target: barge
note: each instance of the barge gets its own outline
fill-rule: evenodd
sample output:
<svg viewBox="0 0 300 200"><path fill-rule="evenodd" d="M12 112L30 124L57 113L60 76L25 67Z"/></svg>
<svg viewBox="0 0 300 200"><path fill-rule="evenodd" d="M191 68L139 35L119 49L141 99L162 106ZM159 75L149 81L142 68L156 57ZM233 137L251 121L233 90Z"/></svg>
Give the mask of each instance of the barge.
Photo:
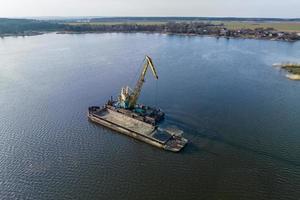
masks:
<svg viewBox="0 0 300 200"><path fill-rule="evenodd" d="M159 123L164 119L165 115L161 109L154 108L136 103L141 92L147 70L150 67L155 78L158 79L158 77L151 58L147 56L145 57L146 62L142 70L142 72L134 90L130 89L128 86L121 89L121 93L117 100L110 99L103 107L93 106L89 107L87 115L89 120L113 130L131 137L157 147L166 150L174 152L178 152L187 144L188 140L183 137L181 131L169 128L163 129L159 127Z"/></svg>
<svg viewBox="0 0 300 200"><path fill-rule="evenodd" d="M139 140L154 146L167 150L175 152L179 151L187 144L188 140L182 137L181 133L172 130L159 128L159 127L139 120L128 116L114 110L106 106L102 107L92 106L94 107L89 107L88 114L88 118L93 122L101 125L118 132Z"/></svg>

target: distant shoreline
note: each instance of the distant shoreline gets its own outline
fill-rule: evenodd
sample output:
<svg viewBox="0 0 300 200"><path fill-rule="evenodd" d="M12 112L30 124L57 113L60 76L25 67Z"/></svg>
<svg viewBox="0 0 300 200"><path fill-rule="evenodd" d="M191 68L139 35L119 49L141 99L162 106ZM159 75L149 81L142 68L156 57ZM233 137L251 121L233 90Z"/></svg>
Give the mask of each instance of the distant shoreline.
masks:
<svg viewBox="0 0 300 200"><path fill-rule="evenodd" d="M230 39L243 39L256 40L271 41L290 42L297 42L300 40L292 40L294 41L278 39L261 38L253 37L242 36L236 37L232 36L228 36L208 35L210 34L204 35L188 33L170 33L164 32L166 33L145 31L131 32L117 32L113 31L101 32L81 32L61 31L50 31L48 32L39 32L24 34L25 33L11 34L0 34L0 40L1 38L12 37L26 37L42 35L52 33L65 35L63 34L71 34L69 35L75 34L79 34L77 35L84 34L97 34L114 33L137 34L135 33L154 34L172 35L183 36L197 36L217 38Z"/></svg>
<svg viewBox="0 0 300 200"><path fill-rule="evenodd" d="M14 33L0 34L0 38L9 37L18 37L33 36L42 35L48 32L30 32L28 33Z"/></svg>
<svg viewBox="0 0 300 200"><path fill-rule="evenodd" d="M73 34L96 33L152 33L195 36L210 36L220 38L227 38L256 39L293 42L300 40L300 22L294 22L292 25L290 21L280 23L250 22L206 21L183 21L188 19L186 18L178 18L179 21L160 21L170 19L168 18L155 18L157 21L151 21L153 18L106 18L83 20L67 20L63 21L47 20L12 19L0 19L0 37L19 36L32 36L50 32L56 32L62 34ZM133 21L138 19L141 21Z"/></svg>
<svg viewBox="0 0 300 200"><path fill-rule="evenodd" d="M251 37L243 36L236 37L232 36L223 36L206 34L208 35L202 34L204 35L189 33L180 33L162 32L139 31L135 32L117 32L113 31L101 32L79 32L63 31L59 31L61 32L56 32L56 34L79 34L77 35L84 34L95 34L114 33L119 33L134 34L138 33L153 34L175 35L180 36L199 36L216 38L233 39L244 39L257 40L272 41L291 42L297 42L300 40L292 40L294 41L289 40L285 40L273 38L272 39L266 38Z"/></svg>

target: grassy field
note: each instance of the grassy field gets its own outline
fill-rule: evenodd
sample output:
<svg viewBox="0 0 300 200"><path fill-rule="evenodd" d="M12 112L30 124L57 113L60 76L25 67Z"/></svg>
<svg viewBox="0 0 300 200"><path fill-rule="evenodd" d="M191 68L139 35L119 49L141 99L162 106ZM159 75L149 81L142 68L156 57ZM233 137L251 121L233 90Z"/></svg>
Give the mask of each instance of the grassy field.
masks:
<svg viewBox="0 0 300 200"><path fill-rule="evenodd" d="M260 28L273 28L279 31L290 32L300 32L300 23L298 22L264 22L260 23L246 22L214 22L217 23L224 23L225 27L229 29L235 29L247 28L251 29Z"/></svg>
<svg viewBox="0 0 300 200"><path fill-rule="evenodd" d="M293 74L297 74L300 75L300 67L298 66L292 66L290 67L282 67L285 69L289 72Z"/></svg>

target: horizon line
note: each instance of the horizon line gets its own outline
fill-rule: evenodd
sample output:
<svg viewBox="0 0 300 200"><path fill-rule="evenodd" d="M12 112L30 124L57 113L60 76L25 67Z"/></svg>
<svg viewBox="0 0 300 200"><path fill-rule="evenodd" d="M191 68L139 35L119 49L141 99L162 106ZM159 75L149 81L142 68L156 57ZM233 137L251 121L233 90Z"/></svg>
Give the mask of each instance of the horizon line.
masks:
<svg viewBox="0 0 300 200"><path fill-rule="evenodd" d="M300 17L262 17L244 16L240 17L236 16L106 16L90 15L92 16L86 15L76 15L64 16L54 15L52 16L0 16L0 18L14 19L31 18L218 18L239 19L300 19Z"/></svg>

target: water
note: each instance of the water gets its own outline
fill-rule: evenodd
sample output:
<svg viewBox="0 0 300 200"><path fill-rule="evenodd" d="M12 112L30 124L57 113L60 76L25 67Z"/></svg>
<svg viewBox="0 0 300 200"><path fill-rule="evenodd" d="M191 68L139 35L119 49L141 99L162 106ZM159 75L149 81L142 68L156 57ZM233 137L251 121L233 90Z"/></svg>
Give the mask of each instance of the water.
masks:
<svg viewBox="0 0 300 200"><path fill-rule="evenodd" d="M38 36L0 39L0 199L188 199L300 199L300 83L286 79L283 72L273 67L272 64L284 61L300 61L300 43L234 39L229 40L204 37L170 36L155 34L113 34L58 35L50 34ZM101 105L112 95L117 96L122 85L134 86L145 54L152 56L158 70L159 80L155 81L149 72L141 97L140 102L161 107L167 114L164 126L175 126L185 131L185 136L191 143L179 154L164 151L88 122L86 114L89 105Z"/></svg>

